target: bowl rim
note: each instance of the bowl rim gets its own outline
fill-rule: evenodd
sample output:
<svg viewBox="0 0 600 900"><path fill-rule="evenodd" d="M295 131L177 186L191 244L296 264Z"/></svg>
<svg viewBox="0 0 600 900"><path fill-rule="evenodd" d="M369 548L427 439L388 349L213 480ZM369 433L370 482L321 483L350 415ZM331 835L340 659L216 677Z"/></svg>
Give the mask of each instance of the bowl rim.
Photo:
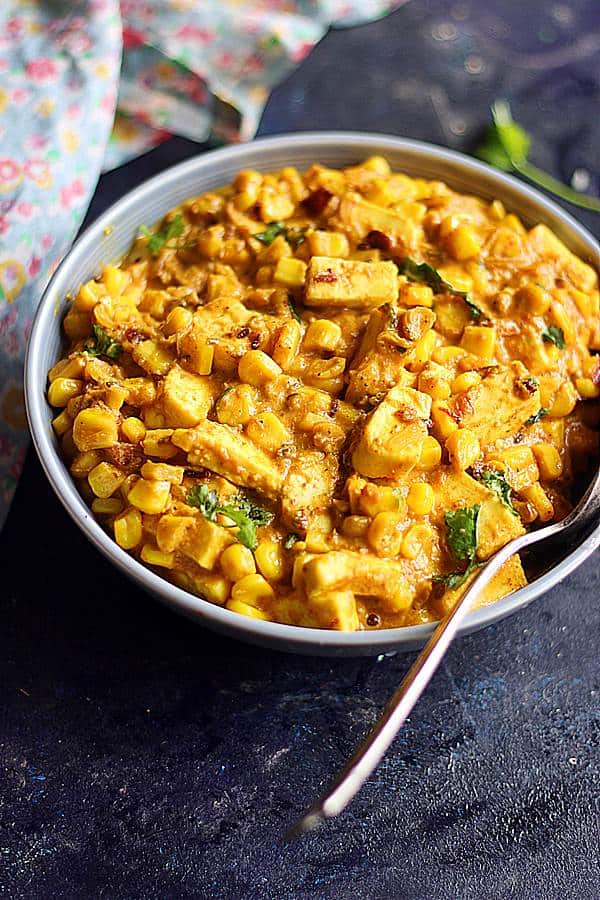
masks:
<svg viewBox="0 0 600 900"><path fill-rule="evenodd" d="M430 159L460 165L476 178L480 175L502 192L508 188L561 222L589 248L592 256L600 254L596 239L566 211L534 189L513 178L463 154L437 145L381 133L345 131L311 131L262 137L247 144L235 145L205 152L179 163L148 179L115 201L78 238L57 268L44 291L34 318L26 351L24 380L27 417L36 452L53 490L72 519L96 548L122 572L162 602L214 629L240 639L280 649L306 653L332 652L374 654L404 649L411 650L423 644L435 628L435 623L356 632L336 631L250 619L189 593L163 578L129 555L103 530L79 494L58 452L48 423L46 399L37 386L45 382L46 372L41 372L41 354L38 350L56 313L56 298L65 296L70 269L101 240L105 230L143 197L160 192L168 193L168 187L201 170L218 168L219 162L239 162L241 168L248 153L302 147L313 149L316 157L319 151L343 146L371 152L390 150L424 155ZM463 635L493 623L526 606L566 577L600 546L600 525L563 560L529 584L496 602L469 613L458 635Z"/></svg>

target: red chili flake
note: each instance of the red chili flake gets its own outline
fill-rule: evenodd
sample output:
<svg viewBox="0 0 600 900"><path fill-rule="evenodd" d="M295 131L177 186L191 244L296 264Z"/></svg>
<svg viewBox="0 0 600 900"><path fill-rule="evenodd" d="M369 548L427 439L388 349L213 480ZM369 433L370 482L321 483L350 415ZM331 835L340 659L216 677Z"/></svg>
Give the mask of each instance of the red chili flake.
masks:
<svg viewBox="0 0 600 900"><path fill-rule="evenodd" d="M129 341L131 343L136 344L146 339L146 335L141 332L137 329L133 327L128 327L125 331L123 336L125 340Z"/></svg>
<svg viewBox="0 0 600 900"><path fill-rule="evenodd" d="M358 249L379 249L388 252L392 250L393 246L391 238L383 232L376 230L371 230L358 245Z"/></svg>
<svg viewBox="0 0 600 900"><path fill-rule="evenodd" d="M114 465L130 473L138 471L144 463L145 458L143 450L138 445L127 443L120 443L112 447L104 449L105 458Z"/></svg>
<svg viewBox="0 0 600 900"><path fill-rule="evenodd" d="M302 204L311 215L316 216L320 215L324 210L333 195L330 191L320 186L301 202Z"/></svg>
<svg viewBox="0 0 600 900"><path fill-rule="evenodd" d="M335 283L337 280L337 276L329 267L323 273L319 274L314 277L314 281L320 283Z"/></svg>
<svg viewBox="0 0 600 900"><path fill-rule="evenodd" d="M331 417L335 417L340 405L340 401L336 398L332 397L328 414Z"/></svg>

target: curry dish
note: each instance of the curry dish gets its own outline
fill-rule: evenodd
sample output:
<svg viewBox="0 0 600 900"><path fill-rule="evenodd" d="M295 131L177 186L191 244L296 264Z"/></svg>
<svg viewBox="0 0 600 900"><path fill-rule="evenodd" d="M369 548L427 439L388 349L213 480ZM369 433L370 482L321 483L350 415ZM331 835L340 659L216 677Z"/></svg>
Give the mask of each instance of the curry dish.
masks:
<svg viewBox="0 0 600 900"><path fill-rule="evenodd" d="M341 172L315 164L303 175L291 167L270 175L241 171L231 186L187 200L152 229L142 226L128 257L79 289L63 321L70 351L49 373L48 402L59 410L52 424L81 493L118 545L177 585L212 602L252 618L322 628L352 630L426 623L448 612L481 562L523 530L565 515L591 461L597 458L600 381L600 321L597 274L542 224L528 229L500 203L456 193L444 184L393 173L384 158L374 157ZM521 561L515 556L491 583L480 602L488 603L527 583Z"/></svg>

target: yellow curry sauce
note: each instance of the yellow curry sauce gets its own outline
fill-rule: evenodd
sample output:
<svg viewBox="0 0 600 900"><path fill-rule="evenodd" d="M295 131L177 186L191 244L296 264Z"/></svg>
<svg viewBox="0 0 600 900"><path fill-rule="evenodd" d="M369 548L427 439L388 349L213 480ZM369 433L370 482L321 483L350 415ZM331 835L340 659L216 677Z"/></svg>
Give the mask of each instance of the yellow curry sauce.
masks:
<svg viewBox="0 0 600 900"><path fill-rule="evenodd" d="M49 403L62 410L52 422L71 472L94 513L123 549L183 588L240 614L285 623L349 630L430 622L449 610L481 561L526 528L564 516L572 501L571 488L598 452L598 403L585 402L600 396L600 318L597 274L542 224L528 229L501 204L459 194L442 184L391 172L384 158L376 157L341 172L315 165L302 175L292 167L273 174L242 171L230 187L187 200L152 231L143 227L127 258L81 287L63 321L70 351L50 372ZM481 602L490 602L527 582L519 559L514 557L497 576Z"/></svg>

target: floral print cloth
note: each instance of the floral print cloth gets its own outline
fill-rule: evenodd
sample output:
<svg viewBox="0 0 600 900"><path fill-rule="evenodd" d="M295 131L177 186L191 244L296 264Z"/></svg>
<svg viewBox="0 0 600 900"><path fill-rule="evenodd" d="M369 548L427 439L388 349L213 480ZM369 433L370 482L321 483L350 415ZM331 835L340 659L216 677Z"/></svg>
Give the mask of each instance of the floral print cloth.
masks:
<svg viewBox="0 0 600 900"><path fill-rule="evenodd" d="M4 522L19 476L28 440L22 388L23 357L33 315L47 281L71 243L83 219L100 172L113 167L177 133L202 142L211 136L225 142L252 138L270 89L302 60L331 24L351 25L384 15L406 0L120 0L3 0L0 16L0 528Z"/></svg>

